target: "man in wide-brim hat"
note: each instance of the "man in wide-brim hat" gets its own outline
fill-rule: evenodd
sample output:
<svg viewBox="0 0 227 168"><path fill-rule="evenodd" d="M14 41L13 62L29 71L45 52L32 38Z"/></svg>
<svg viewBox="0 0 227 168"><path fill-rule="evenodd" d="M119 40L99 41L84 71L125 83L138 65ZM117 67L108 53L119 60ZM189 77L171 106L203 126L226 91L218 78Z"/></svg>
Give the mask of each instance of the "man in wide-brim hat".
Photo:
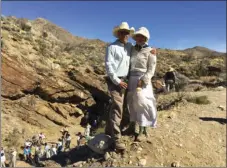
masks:
<svg viewBox="0 0 227 168"><path fill-rule="evenodd" d="M127 22L123 22L119 25L113 28L113 35L118 39L108 46L107 49L105 60L106 71L108 76L107 81L108 89L111 95L112 101L111 109L110 109L105 131L106 134L110 135L113 139L114 145L116 150L124 150L126 145L121 142L121 134L120 125L122 118L123 110L124 94L124 90L128 87L126 82L129 70L130 58L131 50L133 45L128 42L128 37L134 33L134 28L132 27L130 28Z"/></svg>

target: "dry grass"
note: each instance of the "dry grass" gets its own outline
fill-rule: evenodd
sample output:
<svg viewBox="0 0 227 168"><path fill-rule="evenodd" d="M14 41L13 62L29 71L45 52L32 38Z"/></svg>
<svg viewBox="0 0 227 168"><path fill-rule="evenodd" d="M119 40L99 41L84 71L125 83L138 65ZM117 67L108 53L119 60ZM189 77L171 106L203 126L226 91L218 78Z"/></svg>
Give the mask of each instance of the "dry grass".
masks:
<svg viewBox="0 0 227 168"><path fill-rule="evenodd" d="M201 105L205 104L209 104L212 102L209 101L207 96L190 96L192 97L188 97L185 99L189 102Z"/></svg>
<svg viewBox="0 0 227 168"><path fill-rule="evenodd" d="M200 77L200 80L204 82L214 82L218 79L217 78L216 76L204 76Z"/></svg>

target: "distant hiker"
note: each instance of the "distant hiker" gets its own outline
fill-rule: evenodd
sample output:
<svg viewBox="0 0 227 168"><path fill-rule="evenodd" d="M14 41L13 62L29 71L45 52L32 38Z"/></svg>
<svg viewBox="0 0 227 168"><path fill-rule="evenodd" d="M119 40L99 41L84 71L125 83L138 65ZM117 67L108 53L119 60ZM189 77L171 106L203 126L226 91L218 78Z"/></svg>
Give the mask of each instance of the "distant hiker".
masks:
<svg viewBox="0 0 227 168"><path fill-rule="evenodd" d="M66 135L66 138L65 149L70 149L71 139L71 137L69 133Z"/></svg>
<svg viewBox="0 0 227 168"><path fill-rule="evenodd" d="M24 155L25 161L30 162L31 158L31 151L30 147L26 146L24 149Z"/></svg>
<svg viewBox="0 0 227 168"><path fill-rule="evenodd" d="M94 120L93 123L93 125L91 125L95 128L97 128L97 123L98 125L97 120Z"/></svg>
<svg viewBox="0 0 227 168"><path fill-rule="evenodd" d="M153 86L156 90L155 93L157 94L162 93L166 93L166 87L165 82L162 78L161 80L157 80L153 82L152 81Z"/></svg>
<svg viewBox="0 0 227 168"><path fill-rule="evenodd" d="M61 138L58 139L57 150L58 155L60 152L62 152L63 147L62 140Z"/></svg>
<svg viewBox="0 0 227 168"><path fill-rule="evenodd" d="M16 159L17 153L15 149L11 149L10 154L10 167L16 167Z"/></svg>
<svg viewBox="0 0 227 168"><path fill-rule="evenodd" d="M50 157L50 147L46 142L45 144L45 148L44 149L46 158L49 159Z"/></svg>
<svg viewBox="0 0 227 168"><path fill-rule="evenodd" d="M83 137L82 133L80 132L79 131L77 135L76 133L77 139L77 147L75 148L79 149L80 145L80 142Z"/></svg>
<svg viewBox="0 0 227 168"><path fill-rule="evenodd" d="M52 145L50 152L50 157L55 156L53 155L57 155L57 147L59 146L55 145Z"/></svg>
<svg viewBox="0 0 227 168"><path fill-rule="evenodd" d="M28 138L27 140L26 140L24 145L26 146L24 147L31 147L32 145L32 144Z"/></svg>
<svg viewBox="0 0 227 168"><path fill-rule="evenodd" d="M4 150L5 149L1 148L1 167L6 167L5 164L6 159Z"/></svg>
<svg viewBox="0 0 227 168"><path fill-rule="evenodd" d="M164 78L166 86L167 92L169 92L171 90L175 91L176 76L175 72L173 71L176 71L172 68L171 67L168 71L164 76Z"/></svg>
<svg viewBox="0 0 227 168"><path fill-rule="evenodd" d="M151 82L151 80L154 75L156 67L156 55L150 53L152 47L149 47L148 42L150 35L148 29L144 27L142 27L131 36L136 41L136 45L133 47L131 57L130 75L129 79L127 101L130 114L130 120L134 126L134 132L135 130L135 123L138 123L139 127L139 132L136 138L139 142L141 139L141 135L144 133L147 137L147 127L155 127L156 125L157 112L156 105L156 100L153 93L153 88Z"/></svg>
<svg viewBox="0 0 227 168"><path fill-rule="evenodd" d="M89 137L90 135L90 131L91 127L88 123L85 129L84 134L85 137Z"/></svg>
<svg viewBox="0 0 227 168"><path fill-rule="evenodd" d="M37 166L39 166L40 162L40 158L42 157L41 147L39 146L38 145L35 149L35 153L34 160Z"/></svg>
<svg viewBox="0 0 227 168"><path fill-rule="evenodd" d="M3 51L4 45L3 37L1 37L1 51Z"/></svg>
<svg viewBox="0 0 227 168"><path fill-rule="evenodd" d="M39 144L39 136L38 135L34 135L32 138L32 144L36 146L37 145Z"/></svg>
<svg viewBox="0 0 227 168"><path fill-rule="evenodd" d="M66 137L68 133L68 129L66 127L61 130L62 134L63 142L64 140L63 147L65 145Z"/></svg>
<svg viewBox="0 0 227 168"><path fill-rule="evenodd" d="M39 134L39 138L40 144L43 144L44 142L45 136L42 132Z"/></svg>
<svg viewBox="0 0 227 168"><path fill-rule="evenodd" d="M61 137L62 147L62 151L64 151L65 147L66 139L67 138L63 136Z"/></svg>

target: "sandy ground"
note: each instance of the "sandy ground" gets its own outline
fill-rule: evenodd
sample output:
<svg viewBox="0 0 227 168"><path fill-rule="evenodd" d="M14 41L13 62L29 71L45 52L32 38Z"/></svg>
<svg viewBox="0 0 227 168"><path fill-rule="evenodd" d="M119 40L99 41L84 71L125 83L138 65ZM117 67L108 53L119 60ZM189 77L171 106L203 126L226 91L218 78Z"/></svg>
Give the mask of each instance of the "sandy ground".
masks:
<svg viewBox="0 0 227 168"><path fill-rule="evenodd" d="M226 115L226 90L221 91L208 91L191 93L197 95L207 95L212 104L200 105L189 103L184 104L182 103L170 110L162 111L158 111L158 128L149 130L150 137L139 144L142 149L142 152L133 151L131 143L132 139L128 137L123 138L128 142L127 147L127 157L119 160L117 166L138 166L138 160L145 158L147 162L145 166L157 166L161 167L166 166L171 166L171 163L178 162L180 166L185 167L185 166L200 167L204 166L219 167L226 167L226 122L227 124ZM49 128L47 140L50 141L56 142L60 134L59 130ZM74 133L84 130L77 124L68 130L72 135L72 146L75 146L76 142L76 137ZM23 167L28 165L20 161L16 166ZM225 110L218 109L219 105L223 106Z"/></svg>

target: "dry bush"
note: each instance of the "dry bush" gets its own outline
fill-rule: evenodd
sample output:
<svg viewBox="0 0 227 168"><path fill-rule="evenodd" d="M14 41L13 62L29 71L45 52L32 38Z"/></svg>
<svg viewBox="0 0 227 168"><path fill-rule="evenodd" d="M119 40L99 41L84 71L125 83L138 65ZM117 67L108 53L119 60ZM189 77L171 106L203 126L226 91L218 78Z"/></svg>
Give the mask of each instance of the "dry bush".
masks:
<svg viewBox="0 0 227 168"><path fill-rule="evenodd" d="M31 31L32 25L27 19L18 19L17 22L22 30L27 31Z"/></svg>
<svg viewBox="0 0 227 168"><path fill-rule="evenodd" d="M157 101L157 109L160 110L165 110L170 108L174 106L178 103L182 101L187 97L187 93L183 92L174 92L167 94L163 95L159 95Z"/></svg>
<svg viewBox="0 0 227 168"><path fill-rule="evenodd" d="M5 139L6 143L9 148L14 147L19 147L21 144L21 137L20 139L21 135L21 134L17 128L14 128L12 132L11 131Z"/></svg>
<svg viewBox="0 0 227 168"><path fill-rule="evenodd" d="M216 76L202 76L201 78L200 76L200 80L202 80L204 82L214 82L218 79L217 78Z"/></svg>
<svg viewBox="0 0 227 168"><path fill-rule="evenodd" d="M209 101L207 96L190 96L192 97L188 97L185 99L189 102L190 102L197 104L201 104L199 105L204 104L208 104L212 103Z"/></svg>
<svg viewBox="0 0 227 168"><path fill-rule="evenodd" d="M11 33L13 36L12 40L15 41L21 41L22 40L22 36L18 33L14 32Z"/></svg>
<svg viewBox="0 0 227 168"><path fill-rule="evenodd" d="M26 34L26 36L25 34L23 38L28 41L33 42L33 36L30 34Z"/></svg>

